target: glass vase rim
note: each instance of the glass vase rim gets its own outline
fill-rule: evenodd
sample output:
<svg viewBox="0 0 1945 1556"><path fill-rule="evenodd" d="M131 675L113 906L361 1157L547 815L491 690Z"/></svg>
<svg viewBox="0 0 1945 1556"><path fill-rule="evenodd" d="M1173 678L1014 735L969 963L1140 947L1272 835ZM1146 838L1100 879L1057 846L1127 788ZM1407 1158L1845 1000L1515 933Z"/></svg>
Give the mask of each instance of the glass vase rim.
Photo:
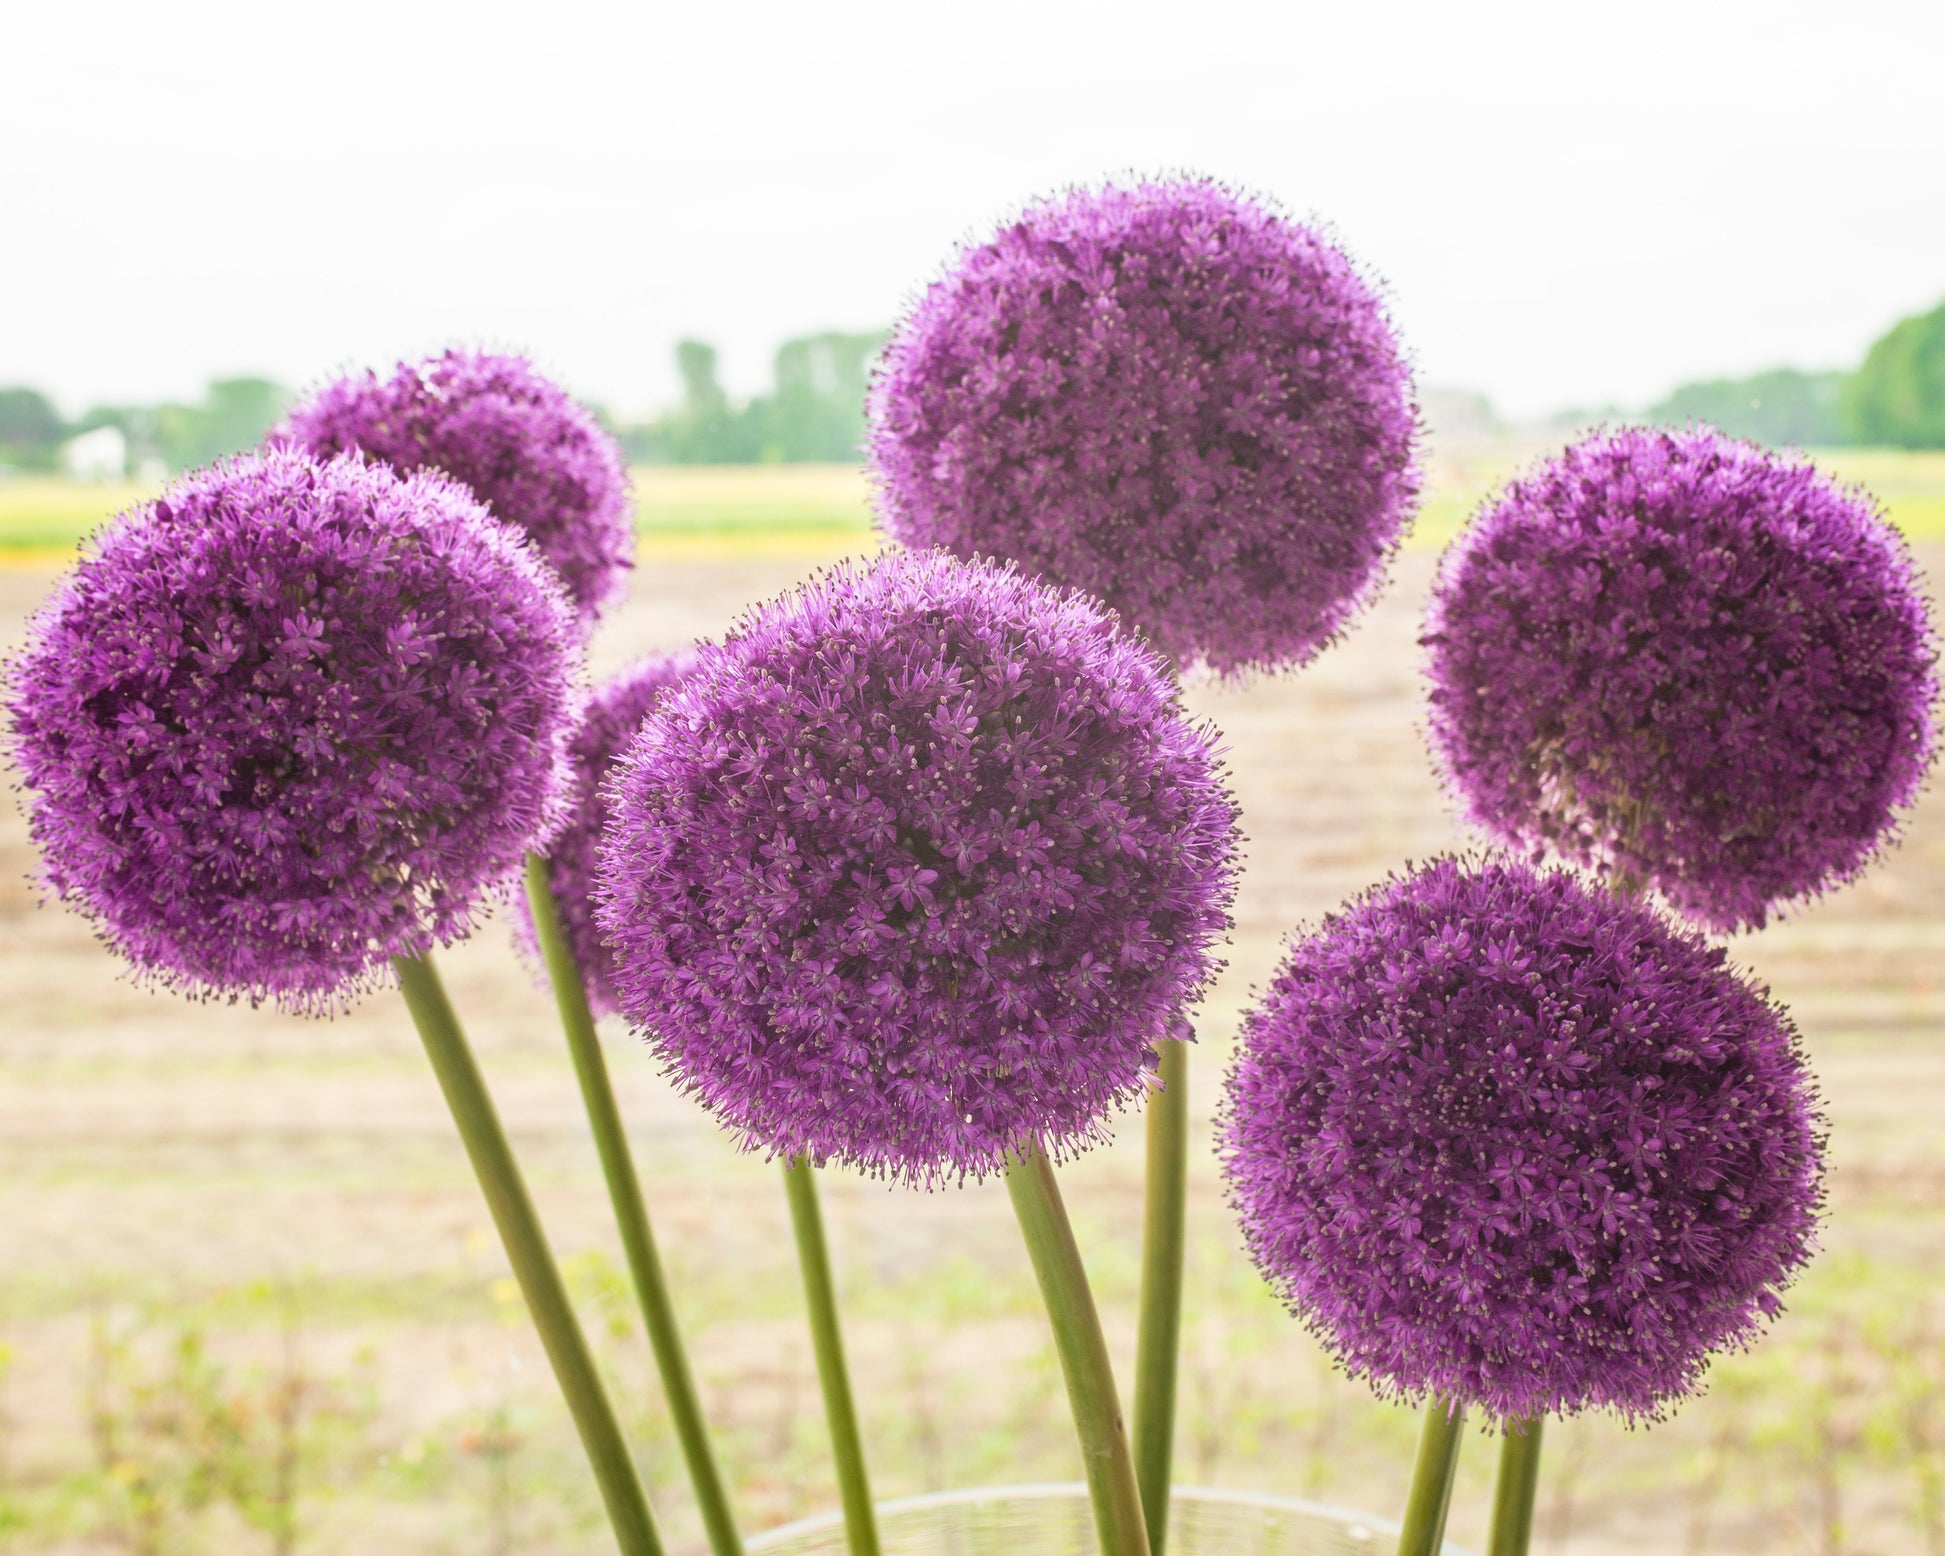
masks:
<svg viewBox="0 0 1945 1556"><path fill-rule="evenodd" d="M1351 1508L1288 1495L1231 1488L1179 1485L1170 1488L1171 1499L1261 1508L1365 1527L1375 1540L1398 1535L1402 1526L1396 1521ZM1082 1481L1047 1481L954 1488L877 1501L874 1506L880 1516L989 1502L1086 1499L1089 1490ZM810 1535L835 1531L844 1527L841 1510L826 1510L756 1533L745 1543L748 1556L787 1548L788 1542ZM1443 1548L1445 1556L1470 1556L1462 1548L1446 1543Z"/></svg>

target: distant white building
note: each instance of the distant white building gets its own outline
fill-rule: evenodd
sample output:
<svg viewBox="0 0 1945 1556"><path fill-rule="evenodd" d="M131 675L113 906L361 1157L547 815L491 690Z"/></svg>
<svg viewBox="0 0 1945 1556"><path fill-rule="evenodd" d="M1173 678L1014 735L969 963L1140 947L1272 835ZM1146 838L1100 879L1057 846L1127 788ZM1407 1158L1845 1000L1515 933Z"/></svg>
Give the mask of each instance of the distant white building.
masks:
<svg viewBox="0 0 1945 1556"><path fill-rule="evenodd" d="M127 472L127 440L120 428L104 426L79 435L65 442L60 449L61 468L71 480L96 483L122 480Z"/></svg>

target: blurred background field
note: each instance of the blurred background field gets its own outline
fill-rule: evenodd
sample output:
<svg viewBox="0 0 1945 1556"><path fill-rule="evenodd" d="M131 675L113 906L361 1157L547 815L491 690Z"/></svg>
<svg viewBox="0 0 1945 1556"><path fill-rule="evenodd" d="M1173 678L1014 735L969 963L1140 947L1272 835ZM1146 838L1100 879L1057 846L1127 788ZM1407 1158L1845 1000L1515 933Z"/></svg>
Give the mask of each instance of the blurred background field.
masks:
<svg viewBox="0 0 1945 1556"><path fill-rule="evenodd" d="M857 461L870 365L892 322L957 244L1042 194L1130 169L1199 169L1324 221L1385 286L1431 436L1424 510L1376 605L1303 674L1186 693L1227 740L1249 844L1230 967L1198 1019L1180 1478L1397 1513L1416 1422L1339 1377L1243 1260L1207 1144L1236 1017L1289 931L1410 860L1465 843L1422 750L1415 636L1438 551L1499 480L1597 422L1707 422L1869 484L1936 585L1945 572L1945 207L1936 98L1945 9L1913 0L1708 6L1683 3L1298 6L1231 0L1166 13L990 0L977 10L890 4L627 7L563 0L538 11L343 0L324 27L308 7L14 6L6 19L0 306L0 661L91 529L180 473L256 443L307 387L465 343L523 352L592 408L634 469L642 541L630 599L599 630L595 671L724 630L746 606L875 541ZM38 901L23 812L0 809L0 1556L591 1556L607 1548L594 1489L419 1045L395 995L317 1023L133 988L78 918ZM1830 1102L1828 1246L1761 1347L1715 1366L1707 1395L1645 1432L1587 1419L1549 1430L1534 1547L1547 1556L1945 1556L1945 803L1934 789L1863 881L1731 948L1793 1007ZM924 1197L830 1173L825 1197L876 1488L883 1495L1078 1475L1057 1366L1004 1191L989 1184ZM776 1167L742 1155L614 1028L609 1049L674 1289L746 1530L833 1506L835 1491ZM673 1556L701 1548L550 1001L496 922L443 960L642 1457ZM1064 1176L1126 1391L1131 1359L1142 1161L1132 1121ZM1451 1534L1479 1544L1495 1445L1467 1444Z"/></svg>
<svg viewBox="0 0 1945 1556"><path fill-rule="evenodd" d="M49 1553L592 1553L604 1548L595 1493L401 1004L381 994L332 1022L190 1003L130 986L77 918L35 900L24 820L11 805L0 818L0 909L9 1015L0 1034L0 1552ZM1716 1366L1708 1395L1648 1432L1577 1420L1551 1433L1535 1548L1568 1556L1653 1552L1889 1553L1945 1550L1945 1155L1936 1099L1945 1092L1945 807L1934 792L1914 814L1904 844L1856 887L1733 947L1794 1008L1830 1099L1833 1177L1826 1252L1760 1349ZM1190 1095L1196 1135L1180 1466L1185 1482L1304 1495L1390 1514L1398 1508L1415 1421L1331 1373L1319 1349L1269 1299L1240 1253L1207 1146L1235 1017L1288 931L1407 861L1465 841L1432 779L1420 740L1415 636L1440 537L1522 450L1490 449L1438 461L1427 518L1377 606L1308 671L1239 688L1195 683L1188 696L1225 733L1249 842L1231 966L1201 1017ZM1079 1474L1053 1355L1003 1190L994 1184L922 1196L831 1173L825 1191L876 1485L881 1495ZM609 1029L611 1052L663 1249L747 1529L835 1504L776 1167L743 1155L661 1079L625 1032ZM444 960L628 1418L674 1551L697 1551L699 1534L622 1273L605 1199L547 998L497 922ZM787 466L638 471L644 545L628 603L599 630L595 670L721 631L743 606L872 541L856 471ZM1125 1387L1131 1362L1141 1158L1138 1121L1065 1175ZM126 494L21 483L0 490L9 564L0 570L0 649L10 647L63 564L48 525L84 527ZM1837 465L1877 484L1937 579L1945 456L1846 452ZM1475 1437L1466 1451L1453 1535L1474 1542L1483 1526L1492 1444Z"/></svg>
<svg viewBox="0 0 1945 1556"><path fill-rule="evenodd" d="M856 464L777 463L753 465L646 465L631 470L643 557L675 557L705 561L722 557L830 553L868 544L872 529L869 482ZM106 518L155 494L158 483L92 483L25 474L0 483L0 563L34 568L57 563ZM1806 456L1845 480L1863 483L1879 498L1892 522L1911 540L1945 540L1945 451L1842 448ZM1407 545L1417 550L1441 547L1456 534L1470 512L1505 479L1558 440L1525 439L1446 446L1431 460L1422 509Z"/></svg>

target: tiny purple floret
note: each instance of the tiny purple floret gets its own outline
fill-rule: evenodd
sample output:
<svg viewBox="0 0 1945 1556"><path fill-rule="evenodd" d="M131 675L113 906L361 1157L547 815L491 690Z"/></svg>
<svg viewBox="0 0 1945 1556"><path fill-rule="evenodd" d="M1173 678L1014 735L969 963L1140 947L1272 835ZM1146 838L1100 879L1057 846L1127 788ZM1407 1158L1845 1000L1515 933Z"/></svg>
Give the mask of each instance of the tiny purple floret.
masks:
<svg viewBox="0 0 1945 1556"><path fill-rule="evenodd" d="M1416 506L1416 413L1409 370L1374 288L1325 234L1209 180L1181 179L1074 192L1033 205L989 240L964 248L895 333L870 391L870 451L884 529L902 543L1003 558L1056 584L1095 594L1182 666L1201 660L1225 674L1301 664L1316 654L1374 592Z"/></svg>
<svg viewBox="0 0 1945 1556"><path fill-rule="evenodd" d="M399 363L388 379L369 372L335 380L294 410L273 438L290 440L320 457L356 451L408 474L425 468L440 471L469 487L497 518L525 532L545 559L558 572L585 626L618 597L634 557L634 536L625 470L618 447L590 414L522 357L454 349L419 363Z"/></svg>
<svg viewBox="0 0 1945 1556"><path fill-rule="evenodd" d="M12 753L22 774L45 887L86 914L141 976L196 994L273 1001L313 1013L341 1006L393 958L465 935L481 902L512 883L527 849L544 845L563 808L580 633L553 572L459 485L429 473L403 479L385 467L279 449L198 472L106 527L36 619L7 677Z"/></svg>
<svg viewBox="0 0 1945 1556"><path fill-rule="evenodd" d="M1653 884L1679 910L1721 932L1761 925L1770 911L1854 878L1896 833L1899 812L1916 798L1934 753L1937 639L1907 550L1866 494L1839 486L1806 462L1700 430L1625 429L1592 435L1508 486L1453 545L1437 583L1426 632L1433 746L1470 819L1505 841Z"/></svg>
<svg viewBox="0 0 1945 1556"><path fill-rule="evenodd" d="M1218 1128L1228 1190L1258 1269L1348 1371L1388 1396L1453 1398L1505 1419L1609 1407L1631 1420L1655 1419L1696 1386L1712 1352L1748 1343L1780 1308L1780 1294L1812 1252L1822 1199L1822 1117L1806 1063L1785 1012L1727 965L1722 951L1641 901L1622 899L1564 870L1446 859L1370 890L1291 947L1269 990L1245 1017Z"/></svg>
<svg viewBox="0 0 1945 1556"><path fill-rule="evenodd" d="M1184 717L1163 664L1094 603L990 564L894 550L867 564L841 567L751 615L658 702L612 780L597 896L622 1006L686 1088L753 1147L923 1185L995 1172L1023 1145L1060 1157L1099 1139L1107 1115L1143 1094L1155 1044L1210 978L1233 892L1235 815L1209 731Z"/></svg>

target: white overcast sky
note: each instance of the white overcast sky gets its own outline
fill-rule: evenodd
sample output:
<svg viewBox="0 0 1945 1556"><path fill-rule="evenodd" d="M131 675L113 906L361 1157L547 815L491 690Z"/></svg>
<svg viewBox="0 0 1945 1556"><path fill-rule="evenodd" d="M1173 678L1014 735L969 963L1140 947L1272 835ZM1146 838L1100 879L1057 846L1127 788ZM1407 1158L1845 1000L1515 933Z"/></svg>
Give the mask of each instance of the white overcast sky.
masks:
<svg viewBox="0 0 1945 1556"><path fill-rule="evenodd" d="M193 395L210 376L260 371L301 386L337 366L384 363L459 340L524 348L578 392L638 412L672 397L671 344L685 334L717 342L732 389L762 388L775 343L794 332L885 324L953 249L1034 193L1127 170L1202 170L1323 218L1390 287L1395 317L1427 384L1478 387L1516 416L1577 404L1646 402L1684 378L1780 365L1849 366L1892 320L1945 299L1945 5L1932 0L1357 3L1062 4L1062 0L796 0L472 3L19 3L0 8L0 383L39 384L74 412L87 402Z"/></svg>

